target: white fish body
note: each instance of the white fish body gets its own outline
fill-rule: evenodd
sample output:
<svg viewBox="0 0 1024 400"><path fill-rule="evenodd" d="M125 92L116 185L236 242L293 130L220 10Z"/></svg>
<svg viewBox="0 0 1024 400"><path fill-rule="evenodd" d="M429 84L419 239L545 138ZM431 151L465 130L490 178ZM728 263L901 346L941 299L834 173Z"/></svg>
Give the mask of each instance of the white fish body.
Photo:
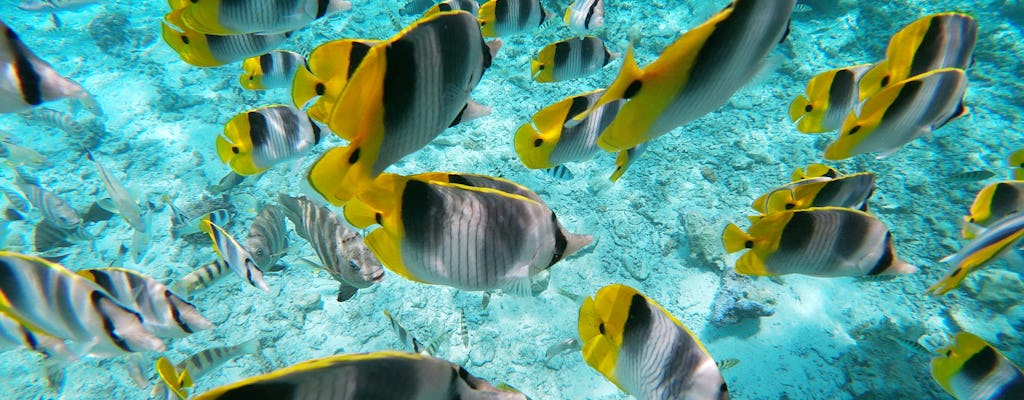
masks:
<svg viewBox="0 0 1024 400"><path fill-rule="evenodd" d="M579 31L587 31L599 28L604 25L604 13L603 0L575 0L571 6L566 11L564 18L565 23L574 30Z"/></svg>
<svg viewBox="0 0 1024 400"><path fill-rule="evenodd" d="M147 230L142 218L137 200L124 187L119 180L115 177L87 151L86 154L88 159L94 163L106 190L118 212L131 226L137 230Z"/></svg>
<svg viewBox="0 0 1024 400"><path fill-rule="evenodd" d="M269 293L270 289L263 278L263 272L255 262L249 252L244 248L228 233L224 229L207 219L204 219L200 222L202 230L208 233L211 238L215 250L222 258L232 271L233 271L251 285L265 292Z"/></svg>
<svg viewBox="0 0 1024 400"><path fill-rule="evenodd" d="M29 50L14 32L0 20L0 113L14 113L27 110L45 102L68 98L78 99L93 114L99 116L102 112L94 98L77 83L61 75L48 64Z"/></svg>
<svg viewBox="0 0 1024 400"><path fill-rule="evenodd" d="M69 11L76 11L81 10L90 6L100 4L99 0L23 0L18 6L19 10L41 12Z"/></svg>

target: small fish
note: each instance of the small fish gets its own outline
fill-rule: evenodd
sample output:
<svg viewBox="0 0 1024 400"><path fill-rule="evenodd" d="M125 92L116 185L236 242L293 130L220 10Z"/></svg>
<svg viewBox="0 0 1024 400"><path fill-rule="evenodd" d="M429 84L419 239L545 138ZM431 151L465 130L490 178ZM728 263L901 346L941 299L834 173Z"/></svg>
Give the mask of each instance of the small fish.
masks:
<svg viewBox="0 0 1024 400"><path fill-rule="evenodd" d="M732 358L727 359L723 359L716 362L716 365L720 371L723 371L734 367L740 363L740 360Z"/></svg>
<svg viewBox="0 0 1024 400"><path fill-rule="evenodd" d="M423 17L428 17L440 13L449 11L460 10L466 11L473 15L477 15L480 7L476 0L444 0L432 6L423 13Z"/></svg>
<svg viewBox="0 0 1024 400"><path fill-rule="evenodd" d="M1018 212L1006 216L994 222L986 229L961 248L958 252L943 258L939 261L949 263L954 266L940 281L928 288L928 291L936 295L942 295L958 287L967 274L981 268L1014 249L1019 242L1024 238L1024 212Z"/></svg>
<svg viewBox="0 0 1024 400"><path fill-rule="evenodd" d="M251 285L265 292L269 293L270 289L263 278L263 272L260 268L254 261L249 253L228 233L222 228L214 223L209 218L205 218L200 221L200 229L208 234L211 239L215 252L221 257L231 270Z"/></svg>
<svg viewBox="0 0 1024 400"><path fill-rule="evenodd" d="M206 264L187 274L173 283L169 288L173 292L187 298L191 295L212 285L228 273L230 269L224 261L219 259Z"/></svg>
<svg viewBox="0 0 1024 400"><path fill-rule="evenodd" d="M105 127L95 119L91 120L77 120L73 115L45 107L36 107L26 114L23 114L26 120L35 121L47 126L58 129L77 139L83 139L91 135L98 133L105 133Z"/></svg>
<svg viewBox="0 0 1024 400"><path fill-rule="evenodd" d="M140 351L165 351L164 343L157 337L145 330L141 317L138 313L121 305L97 285L60 265L37 257L3 251L0 255L0 274L6 278L0 281L0 311L8 313L31 329L46 333L58 338L75 342L74 354L88 354L99 357L113 356Z"/></svg>
<svg viewBox="0 0 1024 400"><path fill-rule="evenodd" d="M307 68L297 70L292 87L292 100L295 107L302 108L313 99L318 98L307 110L307 114L314 120L325 124L329 123L330 117L347 84L349 79L369 52L370 48L380 41L374 40L350 39L339 39L322 44L314 49L310 54L307 61Z"/></svg>
<svg viewBox="0 0 1024 400"><path fill-rule="evenodd" d="M149 381L144 373L146 360L144 356L139 353L133 353L123 358L125 368L130 378L140 389L146 389L149 385Z"/></svg>
<svg viewBox="0 0 1024 400"><path fill-rule="evenodd" d="M208 186L207 191L212 194L219 194L229 190L237 186L245 181L246 176L230 171L215 184Z"/></svg>
<svg viewBox="0 0 1024 400"><path fill-rule="evenodd" d="M646 151L647 144L646 142L637 145L637 146L619 152L616 158L616 168L608 179L612 182L616 182L641 155Z"/></svg>
<svg viewBox="0 0 1024 400"><path fill-rule="evenodd" d="M287 235L285 224L285 217L281 209L273 205L266 205L260 212L254 220L251 226L245 242L245 248L252 255L253 259L261 268L268 269L272 268L285 253L288 246Z"/></svg>
<svg viewBox="0 0 1024 400"><path fill-rule="evenodd" d="M147 201L143 206L140 214L142 226L142 229L134 229L130 244L129 251L131 255L131 259L136 263L141 263L146 253L148 252L152 238L152 213L153 204Z"/></svg>
<svg viewBox="0 0 1024 400"><path fill-rule="evenodd" d="M732 253L746 249L750 250L735 262L736 272L744 275L773 276L795 273L820 277L858 276L885 274L906 274L916 272L917 268L905 262L896 255L891 234L885 224L872 215L856 210L834 207L823 207L800 210L781 211L766 216L753 223L747 234L734 224L728 224L722 238L726 251Z"/></svg>
<svg viewBox="0 0 1024 400"><path fill-rule="evenodd" d="M835 130L840 128L847 117L860 104L858 83L861 77L871 66L869 63L827 71L817 75L808 82L804 95L798 95L791 104L789 110L790 119L796 124L799 131L806 133L817 133Z"/></svg>
<svg viewBox="0 0 1024 400"><path fill-rule="evenodd" d="M306 61L300 54L293 52L276 50L265 54L245 59L242 64L243 73L240 77L240 83L243 88L250 90L262 90L291 87L297 70L306 68Z"/></svg>
<svg viewBox="0 0 1024 400"><path fill-rule="evenodd" d="M574 0L572 4L567 8L564 17L565 24L575 31L582 32L600 28L604 26L604 11L603 0Z"/></svg>
<svg viewBox="0 0 1024 400"><path fill-rule="evenodd" d="M559 222L553 211L542 202L537 201L535 193L510 181L480 175L427 173L408 177L386 174L378 178L374 188L357 196L345 206L345 217L352 225L360 229L381 225L366 236L365 242L386 268L408 279L423 283L443 285L471 291L502 289L510 293L523 296L531 296L531 278L592 242L592 237L568 232Z"/></svg>
<svg viewBox="0 0 1024 400"><path fill-rule="evenodd" d="M27 213L29 210L29 204L27 200L19 194L12 190L5 187L0 187L0 192L7 201L10 207L22 213Z"/></svg>
<svg viewBox="0 0 1024 400"><path fill-rule="evenodd" d="M217 201L202 201L197 205L189 207L190 211L199 212L195 215L186 212L174 205L169 196L165 194L162 198L165 203L170 207L172 212L170 228L172 238L176 239L180 237L196 233L201 232L199 228L200 222L203 218L208 218L214 223L220 226L226 226L230 221L231 213L225 208L219 208L229 204Z"/></svg>
<svg viewBox="0 0 1024 400"><path fill-rule="evenodd" d="M572 38L549 44L543 48L531 62L531 77L538 82L560 82L584 77L595 73L608 64L614 57L601 39L595 36L585 36Z"/></svg>
<svg viewBox="0 0 1024 400"><path fill-rule="evenodd" d="M192 385L182 385L181 378L187 371L188 380L199 379L229 361L248 354L256 354L259 350L259 341L256 337L237 345L232 346L208 348L190 356L184 360L173 366L173 374L170 369L170 361L163 357L164 363L158 362L158 374L164 384L156 384L152 392L152 399L164 399L183 387L188 387ZM177 389L168 394L168 388Z"/></svg>
<svg viewBox="0 0 1024 400"><path fill-rule="evenodd" d="M75 11L83 9L93 5L102 3L98 0L22 0L17 8L24 11L44 12L69 11Z"/></svg>
<svg viewBox="0 0 1024 400"><path fill-rule="evenodd" d="M5 71L0 79L0 113L15 113L28 110L43 103L67 98L75 100L85 106L87 110L98 116L103 114L94 97L77 83L59 74L50 64L36 56L20 39L18 35L7 25L0 20L0 69Z"/></svg>
<svg viewBox="0 0 1024 400"><path fill-rule="evenodd" d="M150 277L134 271L120 268L81 269L77 274L93 282L107 292L121 304L138 312L142 318L144 329L160 337L175 338L184 337L196 331L211 329L215 326L198 312L194 306L168 290L166 286Z"/></svg>
<svg viewBox="0 0 1024 400"><path fill-rule="evenodd" d="M811 178L824 177L833 179L844 175L832 167L822 164L815 163L807 165L805 168L796 167L791 175L791 182L794 182Z"/></svg>
<svg viewBox="0 0 1024 400"><path fill-rule="evenodd" d="M570 169L564 165L557 165L557 166L543 170L545 174L555 179L565 181L574 179L574 175Z"/></svg>
<svg viewBox="0 0 1024 400"><path fill-rule="evenodd" d="M406 15L413 15L420 14L429 9L434 4L435 0L410 0L400 11L401 14Z"/></svg>
<svg viewBox="0 0 1024 400"><path fill-rule="evenodd" d="M580 307L578 325L584 361L625 392L640 399L729 399L728 388L715 362L696 336L665 309L633 288L618 283L601 288L593 297L588 297Z"/></svg>
<svg viewBox="0 0 1024 400"><path fill-rule="evenodd" d="M0 158L5 158L10 165L17 166L24 166L36 169L44 168L48 168L53 165L45 156L37 151L30 148L6 141L0 141Z"/></svg>
<svg viewBox="0 0 1024 400"><path fill-rule="evenodd" d="M95 159L91 152L86 151L87 158L94 163L105 188L118 212L135 230L148 230L148 226L143 223L142 215L139 210L138 200L126 190L119 180L114 176Z"/></svg>
<svg viewBox="0 0 1024 400"><path fill-rule="evenodd" d="M481 303L481 309L486 310L489 304L491 296L491 293L487 291L482 292Z"/></svg>
<svg viewBox="0 0 1024 400"><path fill-rule="evenodd" d="M566 339L549 347L545 354L545 364L549 363L556 356L567 351L575 351L581 349L581 345L576 338L569 338L571 339Z"/></svg>
<svg viewBox="0 0 1024 400"><path fill-rule="evenodd" d="M509 36L529 32L541 26L544 22L552 17L543 7L540 0L491 0L482 4L479 9L479 25L484 37L496 37Z"/></svg>
<svg viewBox="0 0 1024 400"><path fill-rule="evenodd" d="M859 116L851 113L843 124L840 137L826 148L824 158L830 160L839 160L865 153L882 153L876 158L885 158L916 138L927 134L968 113L962 102L967 85L966 73L961 69L947 68L927 72L890 86L868 99L861 108Z"/></svg>
<svg viewBox="0 0 1024 400"><path fill-rule="evenodd" d="M460 336L464 347L469 349L469 340L470 340L468 331L467 326L465 312L460 309L460 317L459 322Z"/></svg>
<svg viewBox="0 0 1024 400"><path fill-rule="evenodd" d="M868 211L868 201L875 189L875 174L868 172L847 175L833 179L821 178L814 178L789 184L780 189L773 190L766 195L763 213L768 215L781 211L833 206Z"/></svg>
<svg viewBox="0 0 1024 400"><path fill-rule="evenodd" d="M55 226L67 230L74 230L82 225L82 220L75 210L64 200L39 186L34 179L18 171L15 177L15 186L23 193L30 204L42 214L43 218Z"/></svg>
<svg viewBox="0 0 1024 400"><path fill-rule="evenodd" d="M372 184L373 179L398 160L422 148L448 128L467 108L470 93L491 63L491 48L484 44L476 18L464 11L452 11L421 19L392 38L373 46L351 78L329 118L329 128L340 137L352 139L348 145L328 150L309 170L307 178L312 187L332 204L340 205ZM399 85L401 94L393 94L394 85Z"/></svg>
<svg viewBox="0 0 1024 400"><path fill-rule="evenodd" d="M814 8L806 3L802 3L798 2L794 7L793 13L806 13L814 10Z"/></svg>
<svg viewBox="0 0 1024 400"><path fill-rule="evenodd" d="M859 92L861 101L875 96L885 89L906 79L934 70L949 68L966 69L972 64L972 54L977 40L978 24L970 15L950 12L929 15L921 18L905 27L891 38L886 51L886 59L878 63L861 78Z"/></svg>
<svg viewBox="0 0 1024 400"><path fill-rule="evenodd" d="M955 182L974 182L983 181L991 178L997 175L993 172L988 170L974 170L957 173L949 176L949 180Z"/></svg>
<svg viewBox="0 0 1024 400"><path fill-rule="evenodd" d="M302 111L287 105L276 105L244 112L233 117L225 126L223 135L217 137L216 144L221 161L229 165L233 171L241 175L250 175L259 174L277 164L301 157L306 154L320 141L321 128Z"/></svg>
<svg viewBox="0 0 1024 400"><path fill-rule="evenodd" d="M417 399L510 400L526 400L525 396L521 393L498 389L485 380L476 377L458 365L433 357L394 351L383 351L371 353L338 355L299 363L288 367L219 387L195 396L193 400L231 399L248 396L272 388L276 389L274 398L278 400L319 399L348 400L373 398L388 399L413 398ZM333 382L329 386L323 382Z"/></svg>
<svg viewBox="0 0 1024 400"><path fill-rule="evenodd" d="M256 34L252 33L226 36L200 33L186 26L182 21L182 10L176 10L167 14L162 22L162 38L186 63L199 67L213 67L241 61L247 58L266 53L276 48L289 37L291 33Z"/></svg>
<svg viewBox="0 0 1024 400"><path fill-rule="evenodd" d="M388 320L393 330L399 338L399 340L406 349L418 354L427 355L433 355L436 349L429 349L425 346L417 339L404 327L385 309L383 312L385 316Z"/></svg>
<svg viewBox="0 0 1024 400"><path fill-rule="evenodd" d="M347 0L274 0L243 2L228 0L206 0L202 1L178 0L169 0L170 6L173 12L180 12L182 25L198 32L215 35L264 34L284 33L304 28L317 20L351 8L351 3Z"/></svg>
<svg viewBox="0 0 1024 400"><path fill-rule="evenodd" d="M363 242L363 238L354 230L347 227L336 214L326 207L319 206L305 196L293 197L282 194L278 198L284 214L294 225L296 234L306 240L312 245L322 264L316 266L328 272L340 284L338 302L348 300L356 293L356 289L366 288L382 280L384 272L380 264Z"/></svg>
<svg viewBox="0 0 1024 400"><path fill-rule="evenodd" d="M999 351L979 337L968 332L961 332L956 334L951 345L939 350L940 355L931 360L931 372L934 379L950 394L958 400L993 399L1017 399L1024 398L1024 372Z"/></svg>
<svg viewBox="0 0 1024 400"><path fill-rule="evenodd" d="M610 102L628 99L613 122L603 131L598 140L598 146L610 152L622 151L654 139L682 125L719 108L760 70L767 55L786 35L795 0L764 1L754 0L736 0L702 24L685 33L665 49L656 60L642 69L636 63L632 46L626 56L620 72L601 97L591 108L573 118L573 122L583 121L594 110Z"/></svg>
<svg viewBox="0 0 1024 400"><path fill-rule="evenodd" d="M1024 180L1024 148L1012 152L1007 160L1010 167L1013 168L1012 173L1013 179L1018 180Z"/></svg>
<svg viewBox="0 0 1024 400"><path fill-rule="evenodd" d="M530 122L525 123L518 128L514 137L514 147L521 161L529 169L549 169L571 162L586 161L601 150L597 145L597 138L616 116L622 102L613 102L592 113L588 118L571 127L565 127L565 123L596 102L603 93L601 89L565 98L558 102L544 108L533 115Z"/></svg>

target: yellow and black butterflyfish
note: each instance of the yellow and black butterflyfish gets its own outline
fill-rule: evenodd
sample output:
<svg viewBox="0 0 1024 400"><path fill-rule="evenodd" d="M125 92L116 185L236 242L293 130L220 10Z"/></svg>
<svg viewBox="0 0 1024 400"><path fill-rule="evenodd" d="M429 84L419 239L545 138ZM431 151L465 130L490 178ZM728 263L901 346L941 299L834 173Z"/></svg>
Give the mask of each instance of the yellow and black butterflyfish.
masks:
<svg viewBox="0 0 1024 400"><path fill-rule="evenodd" d="M819 133L839 129L846 118L859 104L858 82L865 71L870 68L870 64L864 64L827 71L812 78L808 83L804 95L798 95L790 105L789 114L792 121L796 123L799 131L806 133Z"/></svg>
<svg viewBox="0 0 1024 400"><path fill-rule="evenodd" d="M979 232L1002 218L1014 213L1024 211L1024 181L1015 180L997 182L987 185L977 193L969 210L969 215L965 216L962 235L965 239L973 239Z"/></svg>
<svg viewBox="0 0 1024 400"><path fill-rule="evenodd" d="M1013 169L1011 173L1014 180L1024 180L1024 147L1011 153L1008 159L1008 166Z"/></svg>
<svg viewBox="0 0 1024 400"><path fill-rule="evenodd" d="M572 127L565 127L565 122L571 120L574 116L590 107L603 94L602 89L566 98L546 107L534 114L531 120L518 128L514 137L514 147L522 162L527 168L536 169L551 168L569 162L578 162L588 160L601 149L595 144L601 132L615 118L622 102L613 102L592 113L587 119Z"/></svg>
<svg viewBox="0 0 1024 400"><path fill-rule="evenodd" d="M958 332L950 345L937 351L941 354L931 360L931 372L933 377L947 392L958 400L1003 399L1007 400L1024 398L1024 372L999 351L979 337L968 332Z"/></svg>
<svg viewBox="0 0 1024 400"><path fill-rule="evenodd" d="M575 0L566 10L563 20L574 31L582 32L600 28L604 25L604 13L603 0Z"/></svg>
<svg viewBox="0 0 1024 400"><path fill-rule="evenodd" d="M812 163L803 168L799 167L795 168L790 177L791 181L794 182L808 178L821 177L834 178L844 175L834 168L823 164L816 163Z"/></svg>
<svg viewBox="0 0 1024 400"><path fill-rule="evenodd" d="M830 179L811 178L806 184L799 184L804 181L793 182L790 187L774 190L767 195L764 205L764 214L770 214L781 211L831 206L868 211L868 200L875 190L875 173L863 172Z"/></svg>
<svg viewBox="0 0 1024 400"><path fill-rule="evenodd" d="M223 135L216 138L216 145L221 161L229 165L233 171L241 175L252 175L260 173L279 163L300 157L308 153L321 139L321 129L302 111L287 105L275 105L239 113L225 125Z"/></svg>
<svg viewBox="0 0 1024 400"><path fill-rule="evenodd" d="M316 20L351 8L351 3L347 0L273 0L251 1L213 0L168 0L172 10L181 12L182 27L187 27L197 32L215 35L235 35L253 33L270 34L288 32L303 28Z"/></svg>
<svg viewBox="0 0 1024 400"><path fill-rule="evenodd" d="M265 54L245 59L242 64L243 72L239 79L241 86L249 90L261 90L290 87L292 86L294 77L297 71L306 68L306 61L299 53L275 50Z"/></svg>
<svg viewBox="0 0 1024 400"><path fill-rule="evenodd" d="M184 25L181 20L182 9L167 14L162 22L162 36L165 41L186 63L200 67L214 67L239 61L268 52L279 46L291 33L222 35L206 34L198 32Z"/></svg>
<svg viewBox="0 0 1024 400"><path fill-rule="evenodd" d="M956 288L968 274L989 264L1009 252L1016 251L1015 247L1024 237L1024 212L1018 212L1007 216L993 223L986 229L965 245L956 253L941 259L940 262L946 262L952 264L952 269L940 281L928 288L928 291L936 295L942 295Z"/></svg>
<svg viewBox="0 0 1024 400"><path fill-rule="evenodd" d="M461 10L469 12L470 14L477 15L480 7L476 0L444 0L434 5L423 13L423 17L431 16L438 13L457 10Z"/></svg>
<svg viewBox="0 0 1024 400"><path fill-rule="evenodd" d="M495 37L508 36L531 31L541 26L541 25L552 16L544 9L540 0L489 0L479 7L479 23L484 37Z"/></svg>
<svg viewBox="0 0 1024 400"><path fill-rule="evenodd" d="M578 78L590 75L598 71L610 62L614 58L601 39L595 36L585 36L572 38L552 43L544 47L531 62L531 76L538 82L559 82Z"/></svg>
<svg viewBox="0 0 1024 400"><path fill-rule="evenodd" d="M292 93L292 99L295 106L302 109L311 99L320 96L307 110L308 115L316 121L327 124L329 117L348 82L349 78L355 71L372 46L380 41L373 40L350 39L341 39L328 42L319 46L312 51L307 62L308 69L298 70L293 80Z"/></svg>

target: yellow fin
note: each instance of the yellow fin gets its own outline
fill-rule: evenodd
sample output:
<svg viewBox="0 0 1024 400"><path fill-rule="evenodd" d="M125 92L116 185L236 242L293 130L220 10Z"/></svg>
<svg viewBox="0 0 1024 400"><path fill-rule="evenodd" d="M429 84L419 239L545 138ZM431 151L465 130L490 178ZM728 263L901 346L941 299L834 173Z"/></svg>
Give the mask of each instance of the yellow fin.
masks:
<svg viewBox="0 0 1024 400"><path fill-rule="evenodd" d="M628 150L624 150L619 152L616 158L615 165L616 163L616 168L608 179L612 182L616 182L628 169L630 162L629 154Z"/></svg>
<svg viewBox="0 0 1024 400"><path fill-rule="evenodd" d="M859 83L859 100L863 101L876 94L895 82L888 82L893 79L890 76L890 65L888 60L883 60L868 70L861 79Z"/></svg>
<svg viewBox="0 0 1024 400"><path fill-rule="evenodd" d="M1012 177L1015 180L1024 180L1024 148L1012 152L1008 158L1008 165L1013 168Z"/></svg>
<svg viewBox="0 0 1024 400"><path fill-rule="evenodd" d="M383 228L379 228L369 233L364 239L364 242L371 250L381 263L384 266L393 272L407 279L418 282L426 283L412 275L406 268L401 257L401 251L398 240L394 238Z"/></svg>
<svg viewBox="0 0 1024 400"><path fill-rule="evenodd" d="M193 380L187 370L182 370L180 376L176 369L169 361L166 357L160 357L156 363L156 367L158 375L167 387L167 389L180 399L185 400L188 398L187 388L195 386Z"/></svg>
<svg viewBox="0 0 1024 400"><path fill-rule="evenodd" d="M356 194L365 189L368 182L358 180L353 172L354 166L349 163L358 148L354 149L348 147L336 147L325 152L310 168L307 174L307 179L311 186L315 190L330 203L340 206L344 204Z"/></svg>
<svg viewBox="0 0 1024 400"><path fill-rule="evenodd" d="M305 68L298 68L293 79L292 90L291 94L293 103L296 108L302 109L313 98L321 95L325 89L324 84L317 76ZM317 119L320 123L325 121Z"/></svg>
<svg viewBox="0 0 1024 400"><path fill-rule="evenodd" d="M769 194L765 203L765 214L771 214L777 212L800 208L800 202L795 193L796 188L788 190L776 190Z"/></svg>
<svg viewBox="0 0 1024 400"><path fill-rule="evenodd" d="M584 111L572 118L572 121L576 124L580 123L596 110L605 105L611 102L623 99L626 92L632 85L636 81L642 79L644 73L640 68L635 60L633 43L628 49L618 76L597 101ZM571 124L567 121L567 125Z"/></svg>
<svg viewBox="0 0 1024 400"><path fill-rule="evenodd" d="M753 247L751 246L747 246L748 242L752 241L753 238L736 225L730 223L726 228L723 233L722 239L726 250L728 253L732 253Z"/></svg>
<svg viewBox="0 0 1024 400"><path fill-rule="evenodd" d="M819 177L826 177L835 178L843 175L835 169L827 165L816 163L807 165L805 169L797 167L791 175L791 182L795 182L800 180Z"/></svg>

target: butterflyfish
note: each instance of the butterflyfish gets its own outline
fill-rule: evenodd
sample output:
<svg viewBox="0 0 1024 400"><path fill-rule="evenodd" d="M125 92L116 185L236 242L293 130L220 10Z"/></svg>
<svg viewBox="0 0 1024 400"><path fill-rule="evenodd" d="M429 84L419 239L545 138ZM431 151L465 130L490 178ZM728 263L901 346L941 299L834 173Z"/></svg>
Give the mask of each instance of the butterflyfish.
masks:
<svg viewBox="0 0 1024 400"><path fill-rule="evenodd" d="M823 180L810 179L810 183L795 185L789 188L772 191L766 197L764 213L769 214L781 211L805 209L815 207L822 207L831 206L856 209L867 212L868 201L875 189L875 174L868 172L847 175L833 179Z"/></svg>
<svg viewBox="0 0 1024 400"><path fill-rule="evenodd" d="M559 222L555 214L528 189L505 180L473 175L431 173L408 177L386 174L378 178L373 188L355 197L345 208L345 218L359 229L381 225L365 237L364 241L386 268L406 278L418 282L448 286L471 291L502 289L513 294L527 296L531 294L531 278L592 242L592 237L568 232Z"/></svg>
<svg viewBox="0 0 1024 400"><path fill-rule="evenodd" d="M884 89L907 79L933 70L947 68L967 69L972 64L972 54L977 40L978 26L976 21L967 14L951 12L929 15L921 18L902 29L891 38L886 51L886 59L878 63L864 74L859 84L860 99L864 100L878 94Z"/></svg>
<svg viewBox="0 0 1024 400"><path fill-rule="evenodd" d="M301 157L309 152L321 140L321 128L301 110L287 105L275 105L240 113L227 122L222 135L216 138L217 151L221 161L229 165L233 171L241 175L252 175L261 173L279 163Z"/></svg>
<svg viewBox="0 0 1024 400"><path fill-rule="evenodd" d="M928 72L890 86L868 99L864 104L859 115L850 114L843 124L839 137L825 149L824 158L830 160L841 160L863 153L879 153L878 158L887 157L915 138L928 134L955 119L968 113L962 102L967 85L966 75L962 69L947 68Z"/></svg>
<svg viewBox="0 0 1024 400"><path fill-rule="evenodd" d="M726 400L730 398L728 387L714 360L700 341L688 328L661 306L633 288L618 283L602 287L594 296L585 299L579 311L578 326L584 361L625 392L641 400L689 399L698 400Z"/></svg>
<svg viewBox="0 0 1024 400"><path fill-rule="evenodd" d="M1024 212L1017 212L994 222L986 229L961 248L958 252L939 260L951 264L953 268L940 281L928 288L928 291L936 295L942 295L958 287L966 275L994 261L1010 251L1015 251L1015 247L1024 237Z"/></svg>
<svg viewBox="0 0 1024 400"><path fill-rule="evenodd" d="M723 234L725 249L730 253L748 249L735 263L736 272L744 275L773 276L795 273L817 277L872 276L882 274L906 274L916 272L917 268L905 262L896 254L891 234L885 224L872 215L853 209L833 207L823 207L800 210L782 211L767 215L753 223L748 232L744 232L734 224L729 224Z"/></svg>
<svg viewBox="0 0 1024 400"><path fill-rule="evenodd" d="M207 218L200 220L200 229L208 234L211 239L214 250L224 261L230 269L252 286L269 293L270 289L263 278L263 271L255 262L250 254L227 231Z"/></svg>
<svg viewBox="0 0 1024 400"><path fill-rule="evenodd" d="M160 337L173 338L183 337L198 331L211 329L215 326L198 312L195 306L174 294L163 284L150 277L134 271L120 268L100 268L77 271L77 274L91 281L104 290L121 304L134 310L142 317L143 327L148 331Z"/></svg>
<svg viewBox="0 0 1024 400"><path fill-rule="evenodd" d="M601 39L595 36L585 36L567 39L550 44L544 47L531 62L531 76L538 82L559 82L587 76L596 72L609 63L614 57Z"/></svg>
<svg viewBox="0 0 1024 400"><path fill-rule="evenodd" d="M317 20L351 8L351 3L347 0L268 0L246 1L224 0L168 0L172 10L181 12L182 27L187 27L197 32L216 35L232 35L258 33L266 34L283 33L303 28Z"/></svg>
<svg viewBox="0 0 1024 400"><path fill-rule="evenodd" d="M797 96L791 104L789 110L790 119L796 124L799 131L806 133L817 133L835 130L840 128L847 117L860 104L858 83L861 77L872 65L863 64L827 71L813 77L808 83L804 94Z"/></svg>
<svg viewBox="0 0 1024 400"><path fill-rule="evenodd" d="M259 34L251 33L232 35L221 35L201 33L186 26L181 19L182 10L176 10L167 14L162 22L162 38L186 63L199 67L212 67L228 64L266 53L276 48L290 36L291 32L267 34Z"/></svg>
<svg viewBox="0 0 1024 400"><path fill-rule="evenodd" d="M407 399L526 400L523 394L496 388L487 381L474 376L460 366L444 360L428 356L392 351L384 351L372 353L339 355L306 361L261 375L216 388L196 396L192 400L205 400L247 398L257 394L280 400L293 400L315 398L340 400L383 399ZM327 386L323 382L333 382Z"/></svg>
<svg viewBox="0 0 1024 400"><path fill-rule="evenodd" d="M1024 211L1024 181L1011 180L993 183L986 186L977 193L969 210L969 214L964 217L964 224L961 234L966 239L973 239L980 231L1008 215Z"/></svg>
<svg viewBox="0 0 1024 400"><path fill-rule="evenodd" d="M261 90L291 87L297 71L306 68L306 61L300 54L293 52L276 50L265 54L248 58L242 62L243 73L239 79L241 86L249 90Z"/></svg>
<svg viewBox="0 0 1024 400"><path fill-rule="evenodd" d="M444 0L432 6L423 13L423 17L431 16L438 13L457 10L461 10L469 12L470 14L477 15L480 7L476 0Z"/></svg>
<svg viewBox="0 0 1024 400"><path fill-rule="evenodd" d="M73 342L73 353L105 357L122 355L126 353L144 351L162 351L166 348L161 340L145 329L141 316L135 311L124 306L100 287L60 265L37 257L0 250L0 312L4 312L30 329Z"/></svg>
<svg viewBox="0 0 1024 400"><path fill-rule="evenodd" d="M941 354L931 360L931 372L934 379L951 395L959 400L1008 400L1024 398L1024 372L997 349L979 337L968 332L960 332L955 335L950 346L937 350Z"/></svg>
<svg viewBox="0 0 1024 400"><path fill-rule="evenodd" d="M307 60L308 69L298 69L294 78L292 89L292 97L293 103L297 108L302 108L314 98L319 97L307 110L307 114L316 121L327 124L330 116L350 78L374 44L379 42L375 40L347 39L340 39L321 44L312 51Z"/></svg>
<svg viewBox="0 0 1024 400"><path fill-rule="evenodd" d="M470 91L475 87L491 60L490 48L484 43L475 19L466 11L451 11L421 19L390 39L372 47L351 78L329 118L331 130L343 138L351 138L350 145L329 150L312 166L307 175L310 185L331 204L340 205L371 184L373 179L393 163L425 146L447 128L466 109Z"/></svg>
<svg viewBox="0 0 1024 400"><path fill-rule="evenodd" d="M603 0L575 0L566 10L564 17L564 23L575 31L588 31L600 28L604 25L604 9Z"/></svg>
<svg viewBox="0 0 1024 400"><path fill-rule="evenodd" d="M834 178L844 175L834 168L823 164L816 163L812 163L803 168L799 167L795 168L790 177L791 181L794 182L804 179L818 177Z"/></svg>
<svg viewBox="0 0 1024 400"><path fill-rule="evenodd" d="M552 16L544 9L540 0L489 0L481 5L479 9L479 25L484 37L500 37L529 32L539 27Z"/></svg>
<svg viewBox="0 0 1024 400"><path fill-rule="evenodd" d="M575 117L573 122L579 122L588 116L590 111L613 101L628 99L616 118L598 139L599 146L610 152L621 151L654 139L684 124L719 108L760 69L768 53L787 35L789 18L796 0L763 1L757 0L737 0L702 24L685 33L665 49L655 61L642 69L636 63L631 45L618 75L599 100L591 109Z"/></svg>
<svg viewBox="0 0 1024 400"><path fill-rule="evenodd" d="M0 20L0 70L3 74L0 78L0 113L16 113L28 110L43 103L67 98L77 101L93 114L99 116L104 115L97 101L79 84L59 74L51 65L34 54L11 28Z"/></svg>
<svg viewBox="0 0 1024 400"><path fill-rule="evenodd" d="M601 89L566 98L542 109L532 116L530 122L525 123L518 128L514 137L514 147L525 167L533 169L547 169L569 162L578 162L587 160L601 150L596 143L601 131L610 124L617 114L622 102L613 102L592 113L583 121L571 127L565 127L565 123L594 104L603 93Z"/></svg>

